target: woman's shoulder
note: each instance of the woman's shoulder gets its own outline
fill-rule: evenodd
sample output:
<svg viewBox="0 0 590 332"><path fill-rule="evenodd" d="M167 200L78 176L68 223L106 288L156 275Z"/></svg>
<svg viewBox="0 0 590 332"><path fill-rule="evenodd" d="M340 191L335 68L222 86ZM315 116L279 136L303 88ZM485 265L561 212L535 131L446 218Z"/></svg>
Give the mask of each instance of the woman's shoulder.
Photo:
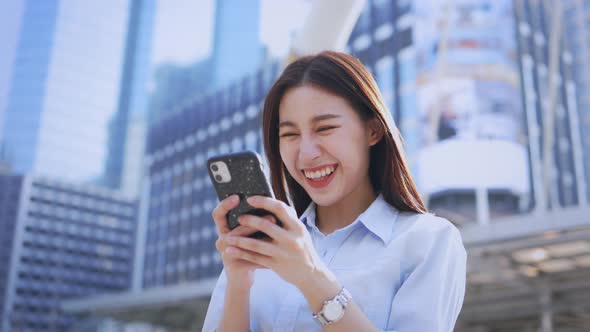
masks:
<svg viewBox="0 0 590 332"><path fill-rule="evenodd" d="M430 213L421 213L400 212L398 219L396 223L395 237L398 249L404 253L404 261L411 266L415 266L427 260L444 255L450 255L454 257L465 257L466 252L461 235L457 227L448 220Z"/></svg>
<svg viewBox="0 0 590 332"><path fill-rule="evenodd" d="M414 240L418 240L423 242L434 241L441 238L454 239L461 241L461 236L457 227L450 221L444 218L431 213L400 212L397 221L397 234L405 237L409 237Z"/></svg>

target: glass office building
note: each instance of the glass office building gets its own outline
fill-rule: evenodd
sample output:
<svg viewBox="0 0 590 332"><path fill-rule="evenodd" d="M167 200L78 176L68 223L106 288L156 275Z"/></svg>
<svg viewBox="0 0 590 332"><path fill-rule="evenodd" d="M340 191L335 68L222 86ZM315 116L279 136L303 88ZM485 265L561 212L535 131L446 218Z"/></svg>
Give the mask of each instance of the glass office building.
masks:
<svg viewBox="0 0 590 332"><path fill-rule="evenodd" d="M149 172L146 189L149 193L144 265L143 270L143 287L148 288L216 277L221 269L220 257L215 249L216 231L210 213L217 203L217 197L210 182L206 167L206 159L214 155L244 150L263 151L260 129L260 113L263 99L278 73L278 63L259 71L254 75L243 78L225 89L205 97L171 115L150 128L148 136L147 162Z"/></svg>
<svg viewBox="0 0 590 332"><path fill-rule="evenodd" d="M580 126L577 92L574 61L565 38L559 36L555 45L550 44L554 20L552 16L562 14L547 3L535 1L515 1L514 8L517 26L517 37L519 48L522 93L524 98L523 107L525 111L533 192L532 200L537 206L543 204L557 208L568 207L586 204L588 180L584 174L584 160L581 133L586 126ZM543 196L538 192L542 185L539 181L542 177L540 168L544 158L547 132L543 127L546 122L552 120L554 125L552 129L553 140L551 149L553 169L551 174L547 202L541 202ZM564 33L561 28L554 31ZM552 69L552 61L555 65Z"/></svg>
<svg viewBox="0 0 590 332"><path fill-rule="evenodd" d="M236 0L217 0L215 10L215 29L213 39L213 48L211 57L213 69L213 79L207 83L209 91L223 89L245 76L253 73L263 64L265 52L260 40L259 26L261 15L261 0L242 1Z"/></svg>
<svg viewBox="0 0 590 332"><path fill-rule="evenodd" d="M102 178L108 152L109 124L116 115L125 47L125 39L130 6L128 1L115 1L106 5L100 2L91 3L67 0L59 1L41 1L21 0L0 5L0 20L10 26L0 34L4 52L8 55L0 64L0 114L1 120L0 139L4 158L15 172L40 174L78 181L97 182Z"/></svg>
<svg viewBox="0 0 590 332"><path fill-rule="evenodd" d="M150 111L150 123L158 121L177 109L211 93L225 88L244 77L252 74L266 62L265 48L261 42L259 30L261 11L261 5L259 0L242 1L230 0L216 0L215 5L211 54L205 59L195 59L194 63L181 65L171 62L157 63L154 68L155 86L154 92L150 96L149 107ZM173 4L159 4L163 6L176 6ZM186 43L193 43L187 39Z"/></svg>
<svg viewBox="0 0 590 332"><path fill-rule="evenodd" d="M8 281L10 262L15 232L18 209L21 197L20 193L22 188L23 176L18 176L0 175L0 313L4 312L6 294ZM0 324L0 332L2 330Z"/></svg>
<svg viewBox="0 0 590 332"><path fill-rule="evenodd" d="M156 0L132 0L130 6L124 58L121 80L121 88L118 98L117 112L109 122L108 151L102 184L113 189L119 189L132 194L138 194L142 172L142 161L145 145L145 129L148 119L148 83L151 77L151 61L153 32L156 13Z"/></svg>
<svg viewBox="0 0 590 332"><path fill-rule="evenodd" d="M578 103L578 110L580 117L580 123L581 129L590 125L590 0L563 0L560 3L563 14L562 20L563 24L563 30L566 44L572 53L573 70L573 74L576 84L575 90ZM586 135L582 137L582 143L584 150L585 177L590 179L590 136ZM587 196L590 197L590 186L586 186Z"/></svg>
<svg viewBox="0 0 590 332"><path fill-rule="evenodd" d="M78 319L61 311L61 302L69 299L130 289L134 250L136 217L136 201L119 193L100 188L53 181L41 177L2 175L0 179L0 237L1 241L0 266L0 332L23 331L65 331L76 326Z"/></svg>
<svg viewBox="0 0 590 332"><path fill-rule="evenodd" d="M370 68L379 84L385 99L404 138L412 172L431 209L460 223L478 220L477 201L478 191L484 190L491 218L526 212L539 206L539 202L553 207L564 207L578 204L581 195L585 196L585 178L583 172L580 137L571 54L563 44L560 48L555 73L557 87L553 89L556 111L551 185L548 194L542 193L543 125L549 105L549 34L543 4L532 1L468 1L446 6L436 1L398 1L376 0L368 2L350 38L348 50ZM449 156L474 155L473 162L465 162L463 158ZM485 164L478 164L476 160L486 160ZM462 160L457 164L452 160Z"/></svg>

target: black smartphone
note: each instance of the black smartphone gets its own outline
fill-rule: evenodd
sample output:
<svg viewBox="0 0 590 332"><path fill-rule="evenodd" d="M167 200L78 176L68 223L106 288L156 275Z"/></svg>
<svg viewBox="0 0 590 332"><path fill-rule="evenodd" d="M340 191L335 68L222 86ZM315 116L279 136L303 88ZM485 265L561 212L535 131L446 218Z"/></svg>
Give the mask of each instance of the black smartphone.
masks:
<svg viewBox="0 0 590 332"><path fill-rule="evenodd" d="M274 215L266 210L254 208L247 203L246 199L251 196L262 195L260 196L274 197L271 186L264 172L264 165L259 154L252 151L245 151L222 155L209 158L207 162L208 172L213 185L220 201L230 196L235 194L239 196L240 202L238 206L228 212L227 217L228 226L231 230L239 226L238 217L243 214L250 214L259 216ZM263 238L268 236L260 231L251 235L251 237L258 238ZM276 217L274 218L280 226L280 221Z"/></svg>

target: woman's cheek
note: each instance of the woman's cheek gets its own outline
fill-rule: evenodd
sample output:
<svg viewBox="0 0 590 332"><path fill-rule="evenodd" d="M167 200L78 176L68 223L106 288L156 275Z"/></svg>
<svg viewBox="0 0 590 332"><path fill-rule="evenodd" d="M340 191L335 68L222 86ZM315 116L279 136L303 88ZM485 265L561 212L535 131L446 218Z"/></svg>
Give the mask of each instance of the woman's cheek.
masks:
<svg viewBox="0 0 590 332"><path fill-rule="evenodd" d="M279 145L279 151L281 159L285 165L287 165L291 162L292 158L290 156L290 150L288 144L284 143L281 142Z"/></svg>
<svg viewBox="0 0 590 332"><path fill-rule="evenodd" d="M279 151L281 159L286 167L290 175L293 176L296 169L295 164L295 157L293 153L294 153L287 144L281 144L279 147Z"/></svg>
<svg viewBox="0 0 590 332"><path fill-rule="evenodd" d="M338 158L341 154L341 150L345 151L351 147L351 142L347 141L350 139L345 135L331 135L323 138L322 141L322 146L326 152L330 154L333 157Z"/></svg>

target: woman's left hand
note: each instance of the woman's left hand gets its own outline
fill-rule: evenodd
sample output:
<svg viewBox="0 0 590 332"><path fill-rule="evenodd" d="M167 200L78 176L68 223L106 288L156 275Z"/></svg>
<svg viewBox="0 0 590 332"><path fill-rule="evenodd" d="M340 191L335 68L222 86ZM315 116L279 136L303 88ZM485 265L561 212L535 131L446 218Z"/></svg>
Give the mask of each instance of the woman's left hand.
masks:
<svg viewBox="0 0 590 332"><path fill-rule="evenodd" d="M262 196L248 197L248 203L253 207L263 209L272 213L282 222L283 228L265 218L249 215L241 215L238 220L240 224L262 231L269 236L271 240L260 240L247 237L236 236L227 238L228 246L227 253L236 257L271 269L286 281L300 288L304 287L308 281L309 277L319 270L325 269L325 266L315 251L310 235L302 222L297 218L295 210L280 200Z"/></svg>

